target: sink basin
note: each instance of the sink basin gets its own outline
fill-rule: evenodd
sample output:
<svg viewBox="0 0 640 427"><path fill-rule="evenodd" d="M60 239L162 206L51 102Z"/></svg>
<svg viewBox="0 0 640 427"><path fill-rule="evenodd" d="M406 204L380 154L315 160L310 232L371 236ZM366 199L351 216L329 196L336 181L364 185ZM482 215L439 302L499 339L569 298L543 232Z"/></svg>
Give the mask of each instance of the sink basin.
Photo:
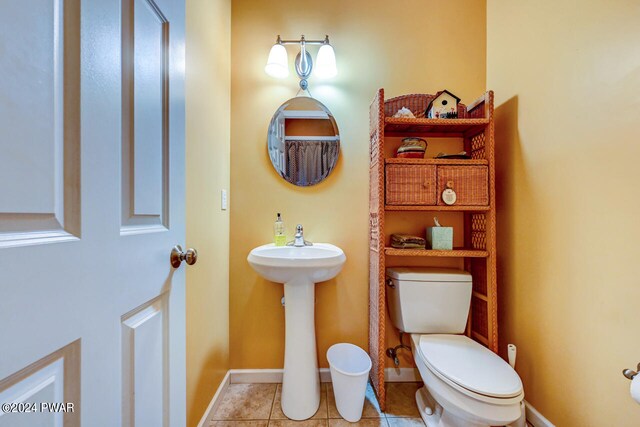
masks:
<svg viewBox="0 0 640 427"><path fill-rule="evenodd" d="M248 256L248 260L252 267L264 278L271 281L282 283L286 283L303 276L315 283L332 279L339 273L346 259L343 250L333 245L325 243L318 243L311 246L300 247L286 246L276 246L272 244L264 245L253 249Z"/></svg>
<svg viewBox="0 0 640 427"><path fill-rule="evenodd" d="M247 259L254 270L267 280L284 284L285 318L285 352L281 404L283 413L289 418L295 420L303 420L311 417L318 411L320 400L320 385L317 356L314 319L315 299L315 283L332 279L338 275L347 259L344 252L336 246L325 243L316 243L311 246L300 247L267 245L259 246L251 251Z"/></svg>

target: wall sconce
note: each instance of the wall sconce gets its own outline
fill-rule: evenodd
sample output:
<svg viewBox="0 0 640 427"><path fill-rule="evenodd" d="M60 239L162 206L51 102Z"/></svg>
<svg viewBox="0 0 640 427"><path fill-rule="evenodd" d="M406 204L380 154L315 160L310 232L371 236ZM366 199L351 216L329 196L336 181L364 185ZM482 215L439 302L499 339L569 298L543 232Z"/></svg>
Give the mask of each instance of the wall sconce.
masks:
<svg viewBox="0 0 640 427"><path fill-rule="evenodd" d="M300 50L295 59L295 69L300 79L300 88L305 91L308 87L308 78L311 74L314 68L314 64L311 56L305 47L308 45L321 45L316 58L315 71L316 75L320 78L331 78L337 76L337 71L335 55L333 48L329 42L329 37L327 34L324 40L306 40L303 34L299 40L282 40L278 34L277 40L271 49L265 68L265 72L272 77L280 78L284 78L289 75L288 62L288 57L285 45L290 44L300 44Z"/></svg>

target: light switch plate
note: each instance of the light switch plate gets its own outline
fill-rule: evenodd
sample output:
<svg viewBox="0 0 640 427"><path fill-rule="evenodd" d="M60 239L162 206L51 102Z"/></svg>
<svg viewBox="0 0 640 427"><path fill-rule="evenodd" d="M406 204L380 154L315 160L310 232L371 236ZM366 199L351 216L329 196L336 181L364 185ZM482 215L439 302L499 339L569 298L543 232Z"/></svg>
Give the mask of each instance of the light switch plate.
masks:
<svg viewBox="0 0 640 427"><path fill-rule="evenodd" d="M227 191L226 189L222 189L221 192L221 210L227 210L228 202L227 195Z"/></svg>

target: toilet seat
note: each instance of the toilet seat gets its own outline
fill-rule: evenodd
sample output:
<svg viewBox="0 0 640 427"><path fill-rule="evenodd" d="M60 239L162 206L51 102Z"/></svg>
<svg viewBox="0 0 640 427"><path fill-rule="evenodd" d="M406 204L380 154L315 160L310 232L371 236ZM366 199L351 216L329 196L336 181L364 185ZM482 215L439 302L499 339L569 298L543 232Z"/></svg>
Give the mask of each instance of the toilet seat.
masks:
<svg viewBox="0 0 640 427"><path fill-rule="evenodd" d="M420 336L419 343L419 352L420 358L435 375L458 390L477 399L494 403L510 404L514 400L522 400L523 388L522 383L516 372L501 358L480 344L463 335L454 335L430 334Z"/></svg>

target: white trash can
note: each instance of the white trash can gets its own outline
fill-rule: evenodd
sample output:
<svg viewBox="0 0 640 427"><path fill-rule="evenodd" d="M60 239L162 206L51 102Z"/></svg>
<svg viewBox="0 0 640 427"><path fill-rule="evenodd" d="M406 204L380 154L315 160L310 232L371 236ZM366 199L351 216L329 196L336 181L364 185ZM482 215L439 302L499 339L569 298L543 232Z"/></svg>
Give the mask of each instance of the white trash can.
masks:
<svg viewBox="0 0 640 427"><path fill-rule="evenodd" d="M356 422L360 420L362 416L363 409L369 372L372 366L371 360L368 354L358 346L347 343L339 343L330 347L327 352L327 358L329 363L336 405L339 414L346 420L350 422Z"/></svg>

